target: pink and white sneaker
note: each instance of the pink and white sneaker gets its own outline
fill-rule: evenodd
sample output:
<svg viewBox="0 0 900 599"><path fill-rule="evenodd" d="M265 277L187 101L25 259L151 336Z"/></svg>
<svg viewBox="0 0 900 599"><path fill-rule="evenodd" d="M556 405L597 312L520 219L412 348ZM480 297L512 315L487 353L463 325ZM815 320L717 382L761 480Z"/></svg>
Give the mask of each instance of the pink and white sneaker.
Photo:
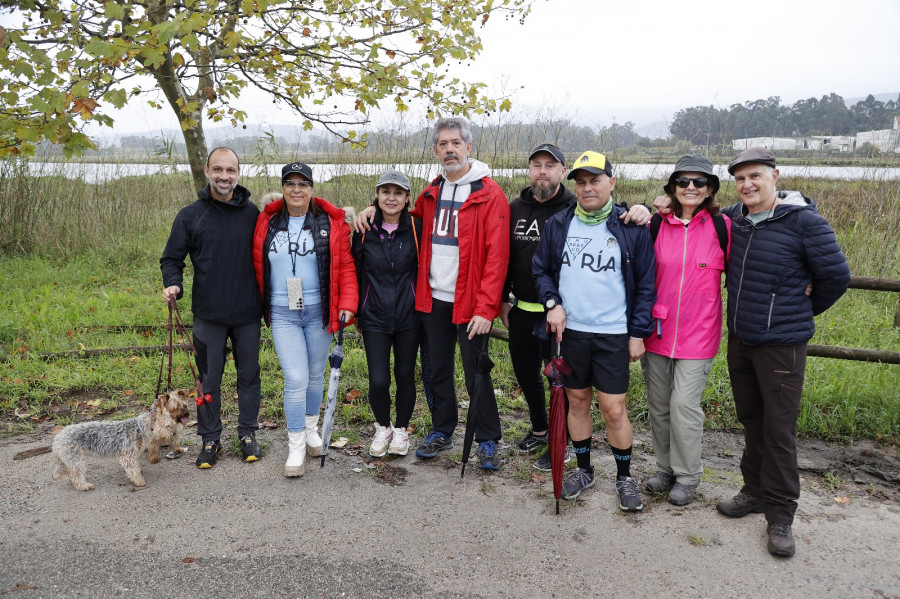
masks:
<svg viewBox="0 0 900 599"><path fill-rule="evenodd" d="M382 457L388 452L388 445L391 441L393 436L393 430L391 426L382 426L375 422L375 429L376 431L370 446L369 451L370 456L375 457Z"/></svg>
<svg viewBox="0 0 900 599"><path fill-rule="evenodd" d="M388 453L395 455L404 456L408 453L410 444L409 441L409 434L406 428L393 428L393 438L388 449Z"/></svg>

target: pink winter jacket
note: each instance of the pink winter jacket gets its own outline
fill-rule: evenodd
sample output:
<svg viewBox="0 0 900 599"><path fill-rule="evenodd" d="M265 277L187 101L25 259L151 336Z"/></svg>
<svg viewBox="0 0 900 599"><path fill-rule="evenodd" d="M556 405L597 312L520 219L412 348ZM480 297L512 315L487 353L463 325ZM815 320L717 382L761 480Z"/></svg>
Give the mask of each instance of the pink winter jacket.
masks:
<svg viewBox="0 0 900 599"><path fill-rule="evenodd" d="M722 275L725 269L725 257L719 242L712 217L703 209L686 225L672 214L664 216L655 243L657 300L652 310L655 332L644 340L646 351L678 359L707 359L715 356L721 342L723 313L722 298ZM730 246L731 234L731 221L724 216Z"/></svg>

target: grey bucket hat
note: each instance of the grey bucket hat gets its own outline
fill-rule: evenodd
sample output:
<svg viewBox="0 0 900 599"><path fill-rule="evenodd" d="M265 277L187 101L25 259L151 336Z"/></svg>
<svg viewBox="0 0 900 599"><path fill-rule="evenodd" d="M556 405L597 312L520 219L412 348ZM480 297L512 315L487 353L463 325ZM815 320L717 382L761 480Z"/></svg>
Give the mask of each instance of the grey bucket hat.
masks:
<svg viewBox="0 0 900 599"><path fill-rule="evenodd" d="M410 184L407 176L402 172L394 170L389 170L382 174L376 185L376 189L387 184L394 184L410 192Z"/></svg>
<svg viewBox="0 0 900 599"><path fill-rule="evenodd" d="M674 181L680 173L687 172L698 172L708 176L710 187L712 187L712 196L717 192L720 186L720 182L718 177L714 172L712 163L705 157L699 154L688 154L679 158L672 173L664 187L665 194L674 194Z"/></svg>

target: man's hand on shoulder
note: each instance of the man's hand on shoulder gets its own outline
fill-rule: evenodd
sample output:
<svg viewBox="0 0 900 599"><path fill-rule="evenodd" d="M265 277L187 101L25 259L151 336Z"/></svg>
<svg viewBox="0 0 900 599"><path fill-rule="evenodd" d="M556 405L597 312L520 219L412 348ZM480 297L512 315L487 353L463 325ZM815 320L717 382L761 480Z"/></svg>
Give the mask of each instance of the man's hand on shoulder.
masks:
<svg viewBox="0 0 900 599"><path fill-rule="evenodd" d="M625 223L633 223L639 226L644 226L649 222L651 214L649 209L642 204L637 204L630 207L630 209L619 217Z"/></svg>
<svg viewBox="0 0 900 599"><path fill-rule="evenodd" d="M666 215L672 213L672 201L667 195L662 195L655 198L653 202L653 207L662 215Z"/></svg>
<svg viewBox="0 0 900 599"><path fill-rule="evenodd" d="M374 219L376 211L374 206L370 206L359 212L353 221L352 224L353 231L357 233L362 233L371 228L370 224Z"/></svg>

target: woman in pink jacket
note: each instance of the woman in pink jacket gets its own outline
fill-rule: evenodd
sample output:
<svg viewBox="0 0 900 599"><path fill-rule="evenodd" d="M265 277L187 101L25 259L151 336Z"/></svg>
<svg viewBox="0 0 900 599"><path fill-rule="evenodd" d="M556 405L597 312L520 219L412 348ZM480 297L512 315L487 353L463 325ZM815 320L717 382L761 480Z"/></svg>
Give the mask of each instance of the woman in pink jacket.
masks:
<svg viewBox="0 0 900 599"><path fill-rule="evenodd" d="M715 195L719 188L719 181L709 160L697 154L680 157L664 189L672 204L673 212L663 216L656 214L651 221L657 267L656 277L657 299L652 312L656 329L652 335L644 340L646 352L642 360L652 431L652 441L659 469L646 483L647 490L657 493L668 492L668 501L675 505L688 505L693 499L702 474L701 447L704 413L701 404L701 397L722 336L722 276L726 266L731 224L728 218L720 214Z"/></svg>

